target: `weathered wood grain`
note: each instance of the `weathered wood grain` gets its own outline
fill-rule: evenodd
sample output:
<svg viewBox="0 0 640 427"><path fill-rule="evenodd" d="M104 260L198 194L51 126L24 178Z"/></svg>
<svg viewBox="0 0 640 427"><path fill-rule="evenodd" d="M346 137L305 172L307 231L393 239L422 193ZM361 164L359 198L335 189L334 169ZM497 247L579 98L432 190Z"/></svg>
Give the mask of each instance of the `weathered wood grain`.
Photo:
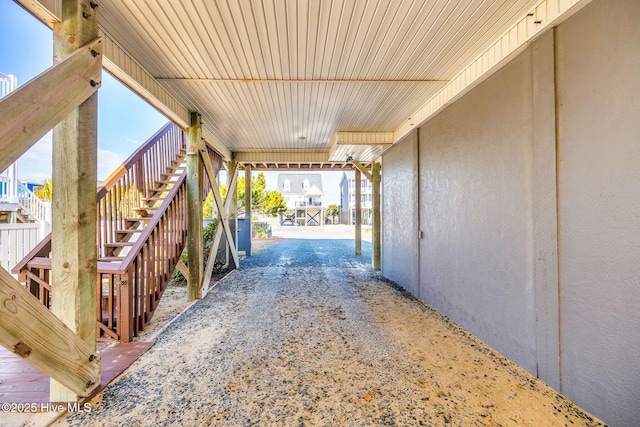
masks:
<svg viewBox="0 0 640 427"><path fill-rule="evenodd" d="M0 267L0 344L63 385L79 396L87 396L100 382L100 359L95 351L23 287L5 270ZM95 319L91 318L94 326Z"/></svg>

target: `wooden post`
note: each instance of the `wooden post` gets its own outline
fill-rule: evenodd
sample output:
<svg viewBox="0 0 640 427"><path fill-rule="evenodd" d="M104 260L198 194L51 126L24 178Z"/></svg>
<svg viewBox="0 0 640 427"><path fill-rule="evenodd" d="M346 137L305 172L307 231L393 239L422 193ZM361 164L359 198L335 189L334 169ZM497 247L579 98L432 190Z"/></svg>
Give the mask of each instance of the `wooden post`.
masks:
<svg viewBox="0 0 640 427"><path fill-rule="evenodd" d="M362 253L362 235L361 218L362 214L361 205L361 174L360 170L356 169L355 172L355 255L360 256Z"/></svg>
<svg viewBox="0 0 640 427"><path fill-rule="evenodd" d="M381 164L375 161L372 165L372 211L373 215L372 244L372 266L373 270L380 270L381 262L381 199L380 194L381 172Z"/></svg>
<svg viewBox="0 0 640 427"><path fill-rule="evenodd" d="M100 85L102 64L101 58L102 42L99 37L83 45L81 40L87 39L85 30L79 35L69 30L66 34L70 36L65 40L62 28L63 22L57 24L53 32L56 39L56 51L55 65L18 89L0 100L0 172L13 163L42 137L97 91ZM76 50L59 47L62 42ZM66 20L68 26L74 25Z"/></svg>
<svg viewBox="0 0 640 427"><path fill-rule="evenodd" d="M202 284L201 280L203 272L203 238L202 197L203 190L202 181L202 165L198 149L198 144L201 137L201 131L200 114L191 112L191 126L187 132L187 207L188 211L187 220L187 245L189 276L188 281L188 300L191 301L202 298Z"/></svg>
<svg viewBox="0 0 640 427"><path fill-rule="evenodd" d="M234 155L231 160L227 162L227 198L230 198L228 214L228 219L229 227L231 231L233 240L229 242L230 245L235 247L236 253L237 251L237 205L237 191L229 191L233 179L237 174L237 162ZM225 205L227 204L225 198ZM234 266L237 268L240 266Z"/></svg>
<svg viewBox="0 0 640 427"><path fill-rule="evenodd" d="M97 259L96 226L97 217L96 202L97 160L97 93L93 93L54 128L53 137L53 192L52 241L52 285L51 310L94 351L96 343L96 322L97 300L96 293ZM54 24L54 62L59 63L82 46L98 37L97 10L90 7L88 2L80 0L62 0L62 22ZM50 398L52 402L78 401L78 395L52 378L50 388Z"/></svg>
<svg viewBox="0 0 640 427"><path fill-rule="evenodd" d="M249 231L248 248L247 246L246 255L247 257L251 256L252 249L251 245L252 237L252 215L251 204L252 200L251 193L252 186L251 179L251 165L246 164L245 167L245 227L247 227Z"/></svg>
<svg viewBox="0 0 640 427"><path fill-rule="evenodd" d="M5 270L0 266L0 344L51 377L63 383L80 396L86 396L100 384L100 358L95 351L95 340L92 344L93 349L69 328Z"/></svg>

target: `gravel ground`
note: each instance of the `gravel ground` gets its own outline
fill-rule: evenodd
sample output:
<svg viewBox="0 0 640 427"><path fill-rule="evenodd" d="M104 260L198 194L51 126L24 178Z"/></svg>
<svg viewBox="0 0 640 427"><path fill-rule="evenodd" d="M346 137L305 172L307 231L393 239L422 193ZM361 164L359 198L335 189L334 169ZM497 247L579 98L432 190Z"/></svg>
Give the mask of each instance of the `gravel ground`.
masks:
<svg viewBox="0 0 640 427"><path fill-rule="evenodd" d="M363 243L363 257L353 257L353 240L300 240L288 239L270 245L265 251L243 261L241 269L223 278L202 301L196 303L158 337L156 345L92 402L93 411L69 414L59 425L141 426L252 425L389 426L422 425L487 426L508 425L602 425L601 423L451 322L370 270L370 244Z"/></svg>

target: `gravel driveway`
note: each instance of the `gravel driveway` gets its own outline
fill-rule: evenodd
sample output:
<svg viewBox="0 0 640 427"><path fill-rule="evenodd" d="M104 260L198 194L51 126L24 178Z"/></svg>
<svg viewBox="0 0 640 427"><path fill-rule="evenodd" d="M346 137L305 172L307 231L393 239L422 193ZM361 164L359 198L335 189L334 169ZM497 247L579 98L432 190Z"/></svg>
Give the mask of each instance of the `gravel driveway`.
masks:
<svg viewBox="0 0 640 427"><path fill-rule="evenodd" d="M602 425L580 409L421 302L414 299L370 270L370 244L363 242L363 257L353 257L353 240L299 240L287 239L242 262L242 268L226 276L203 300L194 305L158 337L157 344L94 401L91 413L75 413L60 421L60 425L140 426L163 425L189 426L210 425L250 426L290 425L294 426L427 425Z"/></svg>

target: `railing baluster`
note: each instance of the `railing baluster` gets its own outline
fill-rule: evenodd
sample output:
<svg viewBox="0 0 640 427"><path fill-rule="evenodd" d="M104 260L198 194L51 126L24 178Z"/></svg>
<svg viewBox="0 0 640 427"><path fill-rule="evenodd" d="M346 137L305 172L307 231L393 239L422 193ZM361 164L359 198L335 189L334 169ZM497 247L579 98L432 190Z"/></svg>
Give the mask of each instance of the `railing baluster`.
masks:
<svg viewBox="0 0 640 427"><path fill-rule="evenodd" d="M171 271L157 271L161 267L168 270L174 267L179 258L186 235L186 225L183 211L186 207L184 202L183 179L178 179L171 190L166 191L173 200L167 200L152 217L149 226L156 228L148 233L144 230L136 235L140 241L134 243L120 265L99 263L97 282L99 303L96 318L103 326L99 328L102 332L113 331L122 341L130 341L148 322L171 275ZM143 199L152 196L152 190L159 187L158 183L182 151L185 143L184 133L177 126L168 125L159 131L142 146L119 168L98 187L97 202L98 219L97 230L98 257L110 256L107 244L118 241L118 231L128 228L126 218L137 217L135 209L143 206ZM17 265L13 272L20 272L32 293L36 293L43 304L49 305L49 276L50 266L29 267L29 263L36 258L50 257L50 236ZM41 209L32 203L33 210Z"/></svg>

